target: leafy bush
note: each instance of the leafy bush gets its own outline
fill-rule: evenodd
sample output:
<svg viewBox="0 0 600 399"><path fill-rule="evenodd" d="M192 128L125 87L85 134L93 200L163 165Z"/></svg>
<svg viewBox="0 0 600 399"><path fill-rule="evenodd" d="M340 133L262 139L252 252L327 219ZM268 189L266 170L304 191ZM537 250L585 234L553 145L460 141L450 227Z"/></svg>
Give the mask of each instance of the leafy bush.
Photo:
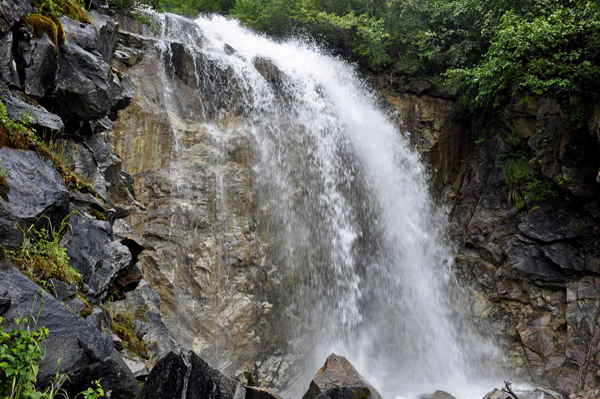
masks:
<svg viewBox="0 0 600 399"><path fill-rule="evenodd" d="M45 353L44 349L39 343L49 335L49 330L44 327L38 327L37 323L43 304L39 309L37 317L30 316L13 320L18 327L9 332L5 332L2 324L4 318L0 317L0 397L7 399L52 399L59 396L68 399L67 393L61 392L62 383L66 380L58 373L53 382L42 392L37 391L35 385L39 368L38 362L44 358ZM84 399L97 399L105 395L99 380L97 380L95 389L91 387L77 395L76 398L82 395Z"/></svg>

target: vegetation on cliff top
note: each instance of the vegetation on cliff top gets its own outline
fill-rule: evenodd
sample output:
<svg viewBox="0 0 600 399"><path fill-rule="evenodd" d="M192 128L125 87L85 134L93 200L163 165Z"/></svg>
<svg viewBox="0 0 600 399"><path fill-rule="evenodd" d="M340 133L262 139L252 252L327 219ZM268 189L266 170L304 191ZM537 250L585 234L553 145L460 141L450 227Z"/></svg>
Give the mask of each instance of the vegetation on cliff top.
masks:
<svg viewBox="0 0 600 399"><path fill-rule="evenodd" d="M504 96L523 91L539 94L551 91L565 91L598 93L600 87L600 13L598 0L536 0L522 1L510 0L490 1L460 0L232 0L146 0L149 7L192 16L201 13L217 13L234 16L247 26L278 38L301 34L308 35L337 53L359 61L362 65L375 71L393 72L427 80L459 92L463 103L471 107L489 107L496 104Z"/></svg>

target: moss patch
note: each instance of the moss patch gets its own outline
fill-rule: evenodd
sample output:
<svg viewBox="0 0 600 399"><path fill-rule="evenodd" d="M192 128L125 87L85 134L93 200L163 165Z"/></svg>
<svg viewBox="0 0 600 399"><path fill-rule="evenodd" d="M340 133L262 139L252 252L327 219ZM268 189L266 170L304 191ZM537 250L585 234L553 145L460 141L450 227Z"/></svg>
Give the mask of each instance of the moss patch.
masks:
<svg viewBox="0 0 600 399"><path fill-rule="evenodd" d="M43 15L52 14L63 14L68 16L74 20L85 23L92 23L87 12L86 12L81 3L76 0L37 0L33 2Z"/></svg>
<svg viewBox="0 0 600 399"><path fill-rule="evenodd" d="M41 38L45 34L48 36L55 46L58 46L58 30L57 26L53 20L40 14L28 14L21 19L27 26L33 29L33 37L37 39Z"/></svg>
<svg viewBox="0 0 600 399"><path fill-rule="evenodd" d="M134 318L133 314L124 313L122 314L118 314L113 317L113 332L123 341L124 345L132 354L145 359L149 359L149 353L144 342L138 339L135 333L135 326L133 322Z"/></svg>
<svg viewBox="0 0 600 399"><path fill-rule="evenodd" d="M8 183L6 178L0 176L0 198L2 198L5 202L9 202L8 196L9 188Z"/></svg>
<svg viewBox="0 0 600 399"><path fill-rule="evenodd" d="M92 216L98 220L105 221L106 221L106 217L104 212L99 211L95 209L93 209L88 213Z"/></svg>

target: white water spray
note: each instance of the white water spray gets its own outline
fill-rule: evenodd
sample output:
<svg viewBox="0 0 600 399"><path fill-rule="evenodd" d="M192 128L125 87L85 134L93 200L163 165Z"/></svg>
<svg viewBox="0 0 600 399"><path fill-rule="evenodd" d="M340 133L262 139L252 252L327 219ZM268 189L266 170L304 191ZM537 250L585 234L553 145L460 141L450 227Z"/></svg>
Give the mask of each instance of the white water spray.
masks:
<svg viewBox="0 0 600 399"><path fill-rule="evenodd" d="M162 41L179 41L192 56L195 79L201 87L202 119L218 121L222 116L244 115L244 128L251 133L254 144L253 182L262 212L258 222L271 244L270 260L288 274L290 288L289 307L304 323L298 335L308 335L314 351L308 354L307 377L311 377L331 352L346 356L386 397L444 389L459 397L482 397L490 388L473 388L485 377L484 364L495 351L475 336L464 321L464 315L455 305L458 297L450 268L452 262L451 249L445 236L447 215L432 200L426 170L418 154L410 148L407 140L378 108L376 98L359 78L354 67L302 42L277 43L243 29L237 22L218 17L196 20L199 29L191 32L177 26L177 18L166 16Z"/></svg>

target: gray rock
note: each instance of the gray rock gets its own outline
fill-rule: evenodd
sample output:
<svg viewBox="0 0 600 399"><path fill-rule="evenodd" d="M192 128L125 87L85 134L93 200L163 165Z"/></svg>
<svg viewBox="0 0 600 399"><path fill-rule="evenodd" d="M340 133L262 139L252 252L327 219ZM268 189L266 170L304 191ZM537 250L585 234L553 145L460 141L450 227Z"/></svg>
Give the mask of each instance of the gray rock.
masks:
<svg viewBox="0 0 600 399"><path fill-rule="evenodd" d="M20 87L20 81L16 69L16 65L13 58L12 51L13 35L10 31L2 37L0 37L0 82L10 85Z"/></svg>
<svg viewBox="0 0 600 399"><path fill-rule="evenodd" d="M135 332L137 338L141 340L148 332L149 331L149 327L148 323L146 323L140 320L134 320Z"/></svg>
<svg viewBox="0 0 600 399"><path fill-rule="evenodd" d="M99 53L95 54L86 51L75 43L68 40L62 45L58 60L57 86L50 99L44 101L53 103L55 112L62 117L87 120L102 118L110 111L121 109L128 105L133 97L133 92L129 81L125 78L121 79L102 58Z"/></svg>
<svg viewBox="0 0 600 399"><path fill-rule="evenodd" d="M20 78L21 86L27 95L37 98L41 98L55 86L57 74L57 48L50 38L45 34L38 38L32 36L32 29L27 27L24 23L20 23L18 32L14 38L16 43L15 47L14 55L18 73Z"/></svg>
<svg viewBox="0 0 600 399"><path fill-rule="evenodd" d="M518 223L519 230L528 237L546 242L550 242L570 238L575 238L578 234L570 214L563 212L559 208L552 204L544 204L541 209L523 216Z"/></svg>
<svg viewBox="0 0 600 399"><path fill-rule="evenodd" d="M63 387L69 396L67 397L74 397L79 393L86 390L90 387L95 387L93 381L98 380L101 376L100 383L105 393L109 393L111 399L127 399L136 398L140 391L139 385L135 377L127 365L118 353L113 349L110 356L104 361L87 364L79 368L68 373L69 380Z"/></svg>
<svg viewBox="0 0 600 399"><path fill-rule="evenodd" d="M181 399L184 386L184 381L187 375L188 369L182 357L170 351L166 356L156 363L149 375L142 391L138 399Z"/></svg>
<svg viewBox="0 0 600 399"><path fill-rule="evenodd" d="M94 307L91 314L86 317L86 319L90 325L91 325L99 331L101 332L103 329L103 314L104 312L100 309L96 307Z"/></svg>
<svg viewBox="0 0 600 399"><path fill-rule="evenodd" d="M68 167L72 168L73 172L82 177L87 181L91 183L96 190L97 195L104 201L108 201L107 183L97 164L92 151L86 144L69 139L66 141L65 148L65 156L69 161L67 164ZM102 205L102 210L105 210Z"/></svg>
<svg viewBox="0 0 600 399"><path fill-rule="evenodd" d="M77 287L73 285L57 279L52 278L48 280L49 284L54 287L55 294L54 295L58 301L63 301L68 298L74 296L77 292Z"/></svg>
<svg viewBox="0 0 600 399"><path fill-rule="evenodd" d="M93 121L88 122L90 123L90 128L91 132L95 134L100 133L107 130L113 130L114 128L114 124L108 117L104 117Z"/></svg>
<svg viewBox="0 0 600 399"><path fill-rule="evenodd" d="M557 243L544 246L540 247L544 255L553 262L564 269L570 269L580 271L584 270L585 266L585 260L580 257L578 253L573 247L563 243Z"/></svg>
<svg viewBox="0 0 600 399"><path fill-rule="evenodd" d="M419 395L418 399L456 399L454 396L444 391L440 390L436 390L435 392L431 394L427 394Z"/></svg>
<svg viewBox="0 0 600 399"><path fill-rule="evenodd" d="M526 275L545 280L556 281L561 281L565 280L565 275L551 262L546 259L539 246L535 245L527 245L517 241L513 241L508 244L507 249L510 267Z"/></svg>
<svg viewBox="0 0 600 399"><path fill-rule="evenodd" d="M193 352L189 352L189 360L192 369L189 376L187 393L186 398L193 399L203 399L209 397L215 399L232 399L236 398L236 392L238 387L238 383L213 368L203 359Z"/></svg>
<svg viewBox="0 0 600 399"><path fill-rule="evenodd" d="M93 22L97 30L98 35L97 42L97 46L96 50L102 55L103 60L108 64L116 48L116 39L118 31L118 24L109 16L97 11L90 11L89 15ZM106 7L100 6L100 8L109 8L106 3Z"/></svg>
<svg viewBox="0 0 600 399"><path fill-rule="evenodd" d="M113 346L115 350L119 351L123 350L124 346L123 345L123 341L115 334L113 333L111 334L112 338Z"/></svg>
<svg viewBox="0 0 600 399"><path fill-rule="evenodd" d="M22 235L18 233L11 237L8 233L18 232L17 226L27 228L38 221L41 215L46 215L52 222L54 226L58 225L66 216L68 212L68 201L69 195L62 180L50 161L40 159L36 152L5 148L0 148L0 158L3 158L3 167L9 169L7 179L10 189L8 193L8 203L0 199L0 225L5 226L0 234L0 244L10 248L20 244Z"/></svg>
<svg viewBox="0 0 600 399"><path fill-rule="evenodd" d="M47 352L39 367L38 382L41 386L55 376L57 371L58 360L62 358L61 367L61 372L71 372L85 365L103 364L108 362L111 366L106 368L105 372L102 376L103 380L109 381L118 377L126 382L128 377L120 370L112 368L115 358L112 348L112 341L108 335L100 333L82 318L70 310L50 295L46 295L42 298L44 303L37 322L37 326L43 326L49 329L49 336L42 342ZM13 329L12 320L20 315L26 316L32 313L36 316L42 300L39 287L16 269L5 263L0 265L0 286L7 290L6 299L10 299L12 304L5 316L5 328ZM92 380L98 379L98 374L89 378L85 383L90 387Z"/></svg>
<svg viewBox="0 0 600 399"><path fill-rule="evenodd" d="M72 228L63 236L63 241L70 259L70 265L81 273L84 281L94 291L96 296L95 300L99 300L105 297L110 284L117 278L118 274L130 266L132 258L128 248L117 241L113 241L110 235L110 224L80 215L73 215L70 221Z"/></svg>
<svg viewBox="0 0 600 399"><path fill-rule="evenodd" d="M103 212L105 211L105 207L103 203L99 201L96 197L89 193L81 193L78 189L74 189L70 191L70 203L81 211L90 212L91 210L95 210Z"/></svg>
<svg viewBox="0 0 600 399"><path fill-rule="evenodd" d="M34 103L30 100L26 99L24 95L16 91L8 91L0 90L0 100L5 104L7 111L7 115L12 119L23 120L25 116L30 120L34 128L40 130L49 129L59 133L63 133L65 128L64 124L60 117L47 111L46 109L38 104Z"/></svg>
<svg viewBox="0 0 600 399"><path fill-rule="evenodd" d="M0 0L0 36L2 36L8 32L14 24L18 22L20 18L29 13L33 12L32 4L30 0Z"/></svg>
<svg viewBox="0 0 600 399"><path fill-rule="evenodd" d="M496 389L494 389L494 390L488 393L483 399L515 399L510 395L505 393L500 390Z"/></svg>
<svg viewBox="0 0 600 399"><path fill-rule="evenodd" d="M136 379L144 379L148 376L150 371L147 366L145 362L140 359L131 358L123 356L124 361L132 372Z"/></svg>
<svg viewBox="0 0 600 399"><path fill-rule="evenodd" d="M65 305L66 305L73 311L78 314L80 314L86 307L84 303L79 299L79 298L75 297L64 301Z"/></svg>
<svg viewBox="0 0 600 399"><path fill-rule="evenodd" d="M89 23L87 23L76 21L63 14L59 16L65 32L66 40L74 43L84 50L95 55L102 55L97 51L98 47L98 32L95 26Z"/></svg>

